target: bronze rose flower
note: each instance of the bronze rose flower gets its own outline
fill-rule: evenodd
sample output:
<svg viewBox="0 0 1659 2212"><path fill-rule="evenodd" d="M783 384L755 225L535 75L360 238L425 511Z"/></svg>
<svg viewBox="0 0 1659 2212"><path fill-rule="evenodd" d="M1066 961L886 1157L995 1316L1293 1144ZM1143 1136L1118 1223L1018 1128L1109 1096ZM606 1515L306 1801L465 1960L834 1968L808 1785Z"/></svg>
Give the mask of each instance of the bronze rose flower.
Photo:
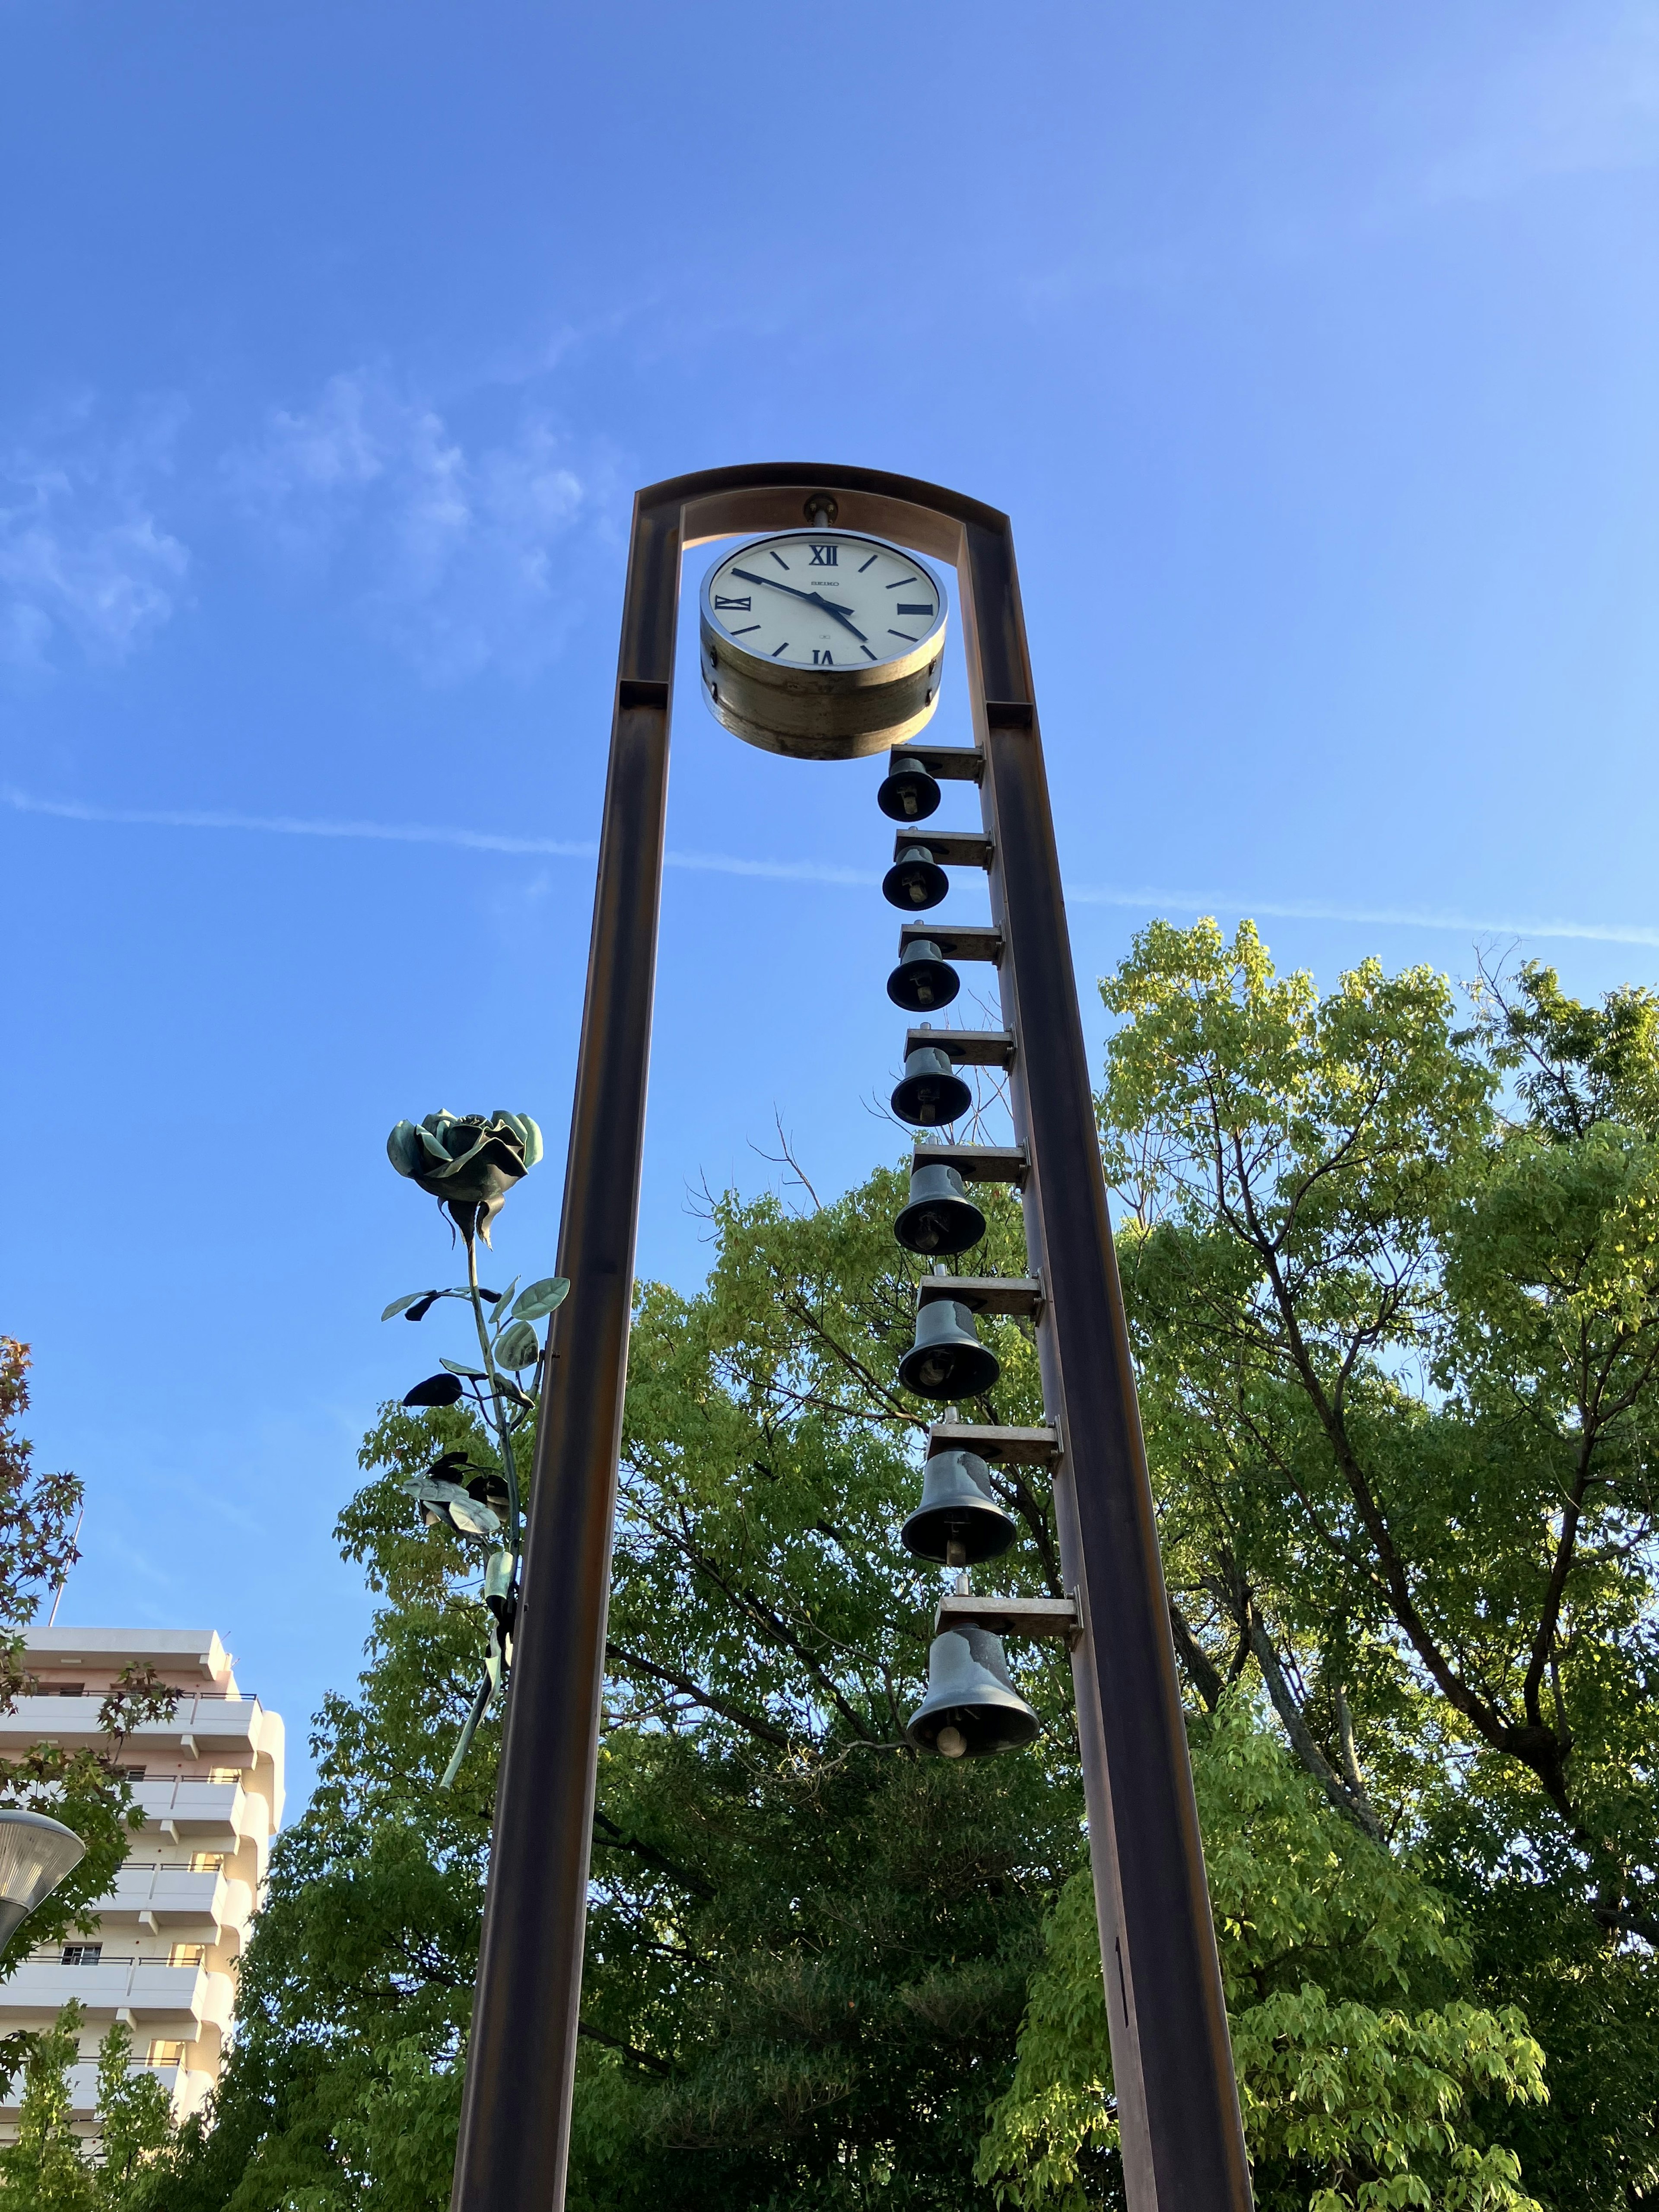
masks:
<svg viewBox="0 0 1659 2212"><path fill-rule="evenodd" d="M543 1156L540 1128L532 1118L499 1110L491 1115L455 1115L445 1110L426 1117L419 1124L400 1120L387 1139L387 1153L394 1168L443 1203L469 1244L478 1233L489 1243L489 1226L502 1206L507 1193Z"/></svg>

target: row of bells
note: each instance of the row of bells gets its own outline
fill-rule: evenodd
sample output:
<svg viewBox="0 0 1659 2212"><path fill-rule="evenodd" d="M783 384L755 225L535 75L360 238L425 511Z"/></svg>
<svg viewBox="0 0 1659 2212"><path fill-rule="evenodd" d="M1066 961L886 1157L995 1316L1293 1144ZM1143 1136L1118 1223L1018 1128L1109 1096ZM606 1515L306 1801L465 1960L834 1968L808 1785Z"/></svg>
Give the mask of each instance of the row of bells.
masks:
<svg viewBox="0 0 1659 2212"><path fill-rule="evenodd" d="M1012 1686L1000 1638L981 1627L946 1631L930 1644L928 1692L906 1729L914 1746L951 1758L988 1755L1026 1745L1040 1732L1038 1717ZM931 1454L924 1467L921 1499L900 1531L902 1543L915 1556L960 1570L1004 1553L1016 1539L1017 1525L996 1502L985 1461L963 1449ZM946 1402L973 1398L992 1389L1001 1370L996 1354L978 1340L970 1310L953 1300L935 1300L919 1308L915 1340L899 1364L901 1383L918 1395ZM932 1260L960 1255L983 1237L987 1224L956 1168L931 1163L913 1169L908 1203L895 1221L895 1236L902 1247ZM904 1077L891 1096L894 1112L914 1126L930 1127L956 1120L971 1104L971 1094L942 1048L926 1046L907 1055ZM923 1012L951 1004L961 982L935 943L923 939L907 945L886 986L890 1000L907 1011ZM883 882L889 902L912 911L935 906L945 896L949 881L926 846L908 847ZM898 821L926 818L939 804L939 785L919 761L900 756L877 794L883 811Z"/></svg>
<svg viewBox="0 0 1659 2212"><path fill-rule="evenodd" d="M933 1127L954 1121L969 1109L973 1097L968 1085L957 1076L947 1053L937 1047L922 1047L907 1055L903 1078L892 1093L892 1111L912 1126ZM960 991L960 978L933 942L923 939L905 946L886 987L890 1000L907 1012L927 1013L951 1004ZM889 902L909 913L939 905L947 895L950 881L927 847L907 846L884 878L883 891ZM878 803L890 817L902 821L924 818L936 811L940 797L938 783L919 761L901 755L878 792Z"/></svg>

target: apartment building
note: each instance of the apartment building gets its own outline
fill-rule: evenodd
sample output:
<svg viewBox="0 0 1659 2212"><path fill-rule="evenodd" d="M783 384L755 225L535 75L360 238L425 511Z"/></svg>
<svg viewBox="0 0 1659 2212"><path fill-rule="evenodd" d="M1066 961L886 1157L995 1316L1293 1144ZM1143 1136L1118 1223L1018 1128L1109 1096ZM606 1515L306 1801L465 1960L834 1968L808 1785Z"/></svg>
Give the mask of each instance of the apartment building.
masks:
<svg viewBox="0 0 1659 2212"><path fill-rule="evenodd" d="M181 2117L198 2107L216 2079L234 2003L233 1974L283 1812L284 1737L283 1720L235 1681L232 1658L214 1631L145 1631L55 1627L27 1632L28 1693L0 1718L0 1752L12 1756L33 1743L106 1747L96 1720L102 1697L127 1665L149 1666L179 1697L173 1718L134 1728L120 1755L146 1819L112 1891L97 1902L98 1933L40 1948L0 1987L0 2033L47 2027L66 2001L78 1999L88 2015L71 2084L76 2120L90 2124L94 2102L97 2044L118 2019L131 2028L136 2061L160 2073ZM15 2135L21 2079L0 2100L0 2141Z"/></svg>

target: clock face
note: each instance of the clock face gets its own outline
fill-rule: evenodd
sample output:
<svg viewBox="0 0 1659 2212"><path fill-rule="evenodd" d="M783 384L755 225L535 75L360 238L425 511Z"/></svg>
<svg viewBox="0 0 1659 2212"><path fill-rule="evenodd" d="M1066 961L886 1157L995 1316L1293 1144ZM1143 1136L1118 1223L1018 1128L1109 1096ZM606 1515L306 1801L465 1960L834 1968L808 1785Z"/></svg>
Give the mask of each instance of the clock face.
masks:
<svg viewBox="0 0 1659 2212"><path fill-rule="evenodd" d="M709 627L745 653L784 668L859 670L915 655L944 624L946 612L940 585L921 562L883 541L844 532L808 531L762 539L729 555L710 573L703 586L703 612Z"/></svg>

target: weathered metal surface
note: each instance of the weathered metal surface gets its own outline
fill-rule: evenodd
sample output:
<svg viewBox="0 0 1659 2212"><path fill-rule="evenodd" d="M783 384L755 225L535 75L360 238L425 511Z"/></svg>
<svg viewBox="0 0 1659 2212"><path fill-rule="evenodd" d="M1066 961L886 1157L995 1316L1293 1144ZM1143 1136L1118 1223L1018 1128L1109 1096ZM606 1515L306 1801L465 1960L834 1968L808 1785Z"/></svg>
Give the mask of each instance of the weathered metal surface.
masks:
<svg viewBox="0 0 1659 2212"><path fill-rule="evenodd" d="M930 1046L945 1050L955 1064L1009 1066L1014 1062L1017 1039L1012 1030L974 1030L915 1026L908 1030L905 1046L906 1054Z"/></svg>
<svg viewBox="0 0 1659 2212"><path fill-rule="evenodd" d="M1003 1638L1059 1638L1070 1643L1081 1632L1077 1603L1070 1598L1005 1597L954 1592L942 1598L935 1612L934 1634L969 1626L981 1626Z"/></svg>
<svg viewBox="0 0 1659 2212"><path fill-rule="evenodd" d="M551 1346L454 2196L455 2212L562 2212L594 1781L599 1701L643 1122L673 658L682 548L720 536L787 530L824 512L842 527L893 540L957 568L977 750L949 761L948 750L909 743L937 775L981 776L986 833L952 844L919 823L899 842L926 842L947 864L988 867L994 923L1006 938L1000 970L1007 1035L989 1064L1009 1065L1018 1146L917 1148L982 1178L1014 1180L1025 1164L1023 1194L1030 1261L1049 1298L1036 1327L1050 1427L1007 1430L945 1421L933 1426L929 1449L1054 1468L1060 1540L1081 1624L1073 1656L1129 2212L1249 2212L1249 2191L1007 517L936 485L861 469L790 463L715 471L649 487L635 503L619 660L619 684L558 1268L573 1279ZM971 1033L933 1030L921 1040L953 1052Z"/></svg>
<svg viewBox="0 0 1659 2212"><path fill-rule="evenodd" d="M1030 1164L1024 1146L1003 1146L966 1145L943 1145L918 1143L912 1158L913 1168L935 1163L956 1168L966 1182L995 1182L1018 1185L1024 1182Z"/></svg>
<svg viewBox="0 0 1659 2212"><path fill-rule="evenodd" d="M1043 1298L1042 1283L1034 1279L935 1274L921 1279L917 1288L918 1305L945 1298L962 1304L976 1313L1031 1317L1040 1310Z"/></svg>
<svg viewBox="0 0 1659 2212"><path fill-rule="evenodd" d="M900 955L910 943L927 940L937 944L942 955L948 959L995 963L1000 959L1003 948L1001 931L981 926L954 926L932 920L901 925Z"/></svg>

